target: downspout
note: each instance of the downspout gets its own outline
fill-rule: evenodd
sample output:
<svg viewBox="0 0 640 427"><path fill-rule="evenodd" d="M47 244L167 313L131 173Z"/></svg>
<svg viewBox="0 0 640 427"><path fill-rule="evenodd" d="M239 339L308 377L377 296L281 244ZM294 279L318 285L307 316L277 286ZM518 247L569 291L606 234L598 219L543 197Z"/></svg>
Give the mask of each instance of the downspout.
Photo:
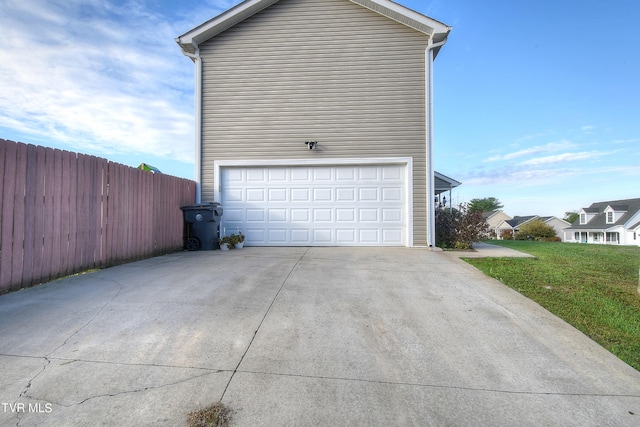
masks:
<svg viewBox="0 0 640 427"><path fill-rule="evenodd" d="M427 199L426 207L427 209L427 245L431 248L435 248L435 195L434 176L433 153L433 59L433 50L445 44L446 38L442 42L433 43L433 35L428 40L428 45L425 51L426 73L425 79L426 97L426 123L427 127L426 138L426 177Z"/></svg>
<svg viewBox="0 0 640 427"><path fill-rule="evenodd" d="M199 46L194 43L195 49L195 54L193 54L183 51L183 53L194 61L196 67L195 72L194 108L195 128L195 171L196 193L196 204L201 204L201 187L202 179L201 175L202 145L202 118L201 114L202 104L202 61L200 54Z"/></svg>

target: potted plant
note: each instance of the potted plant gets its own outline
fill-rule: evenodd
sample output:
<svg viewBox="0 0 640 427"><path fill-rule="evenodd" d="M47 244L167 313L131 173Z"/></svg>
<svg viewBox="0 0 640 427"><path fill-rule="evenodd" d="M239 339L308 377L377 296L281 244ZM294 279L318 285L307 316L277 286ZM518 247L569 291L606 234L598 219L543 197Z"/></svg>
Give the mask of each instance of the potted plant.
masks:
<svg viewBox="0 0 640 427"><path fill-rule="evenodd" d="M234 239L234 247L237 249L242 249L244 244L245 236L241 233L243 232L239 231L239 234L232 234L232 236Z"/></svg>
<svg viewBox="0 0 640 427"><path fill-rule="evenodd" d="M231 237L233 236L224 236L219 239L220 250L227 251L234 246L236 240Z"/></svg>

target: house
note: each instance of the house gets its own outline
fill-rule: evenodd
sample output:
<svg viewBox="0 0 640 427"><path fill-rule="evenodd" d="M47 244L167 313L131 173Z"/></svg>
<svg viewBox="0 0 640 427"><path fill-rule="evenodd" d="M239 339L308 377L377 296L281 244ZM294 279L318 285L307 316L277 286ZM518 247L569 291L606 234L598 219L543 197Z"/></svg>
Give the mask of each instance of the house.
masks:
<svg viewBox="0 0 640 427"><path fill-rule="evenodd" d="M435 194L437 198L436 202L438 203L439 207L446 207L447 203L446 193L440 198L440 194L448 192L450 197L448 198L449 204L449 210L453 209L452 202L452 189L458 187L462 183L449 177L436 171L434 173L434 186Z"/></svg>
<svg viewBox="0 0 640 427"><path fill-rule="evenodd" d="M500 234L497 229L500 224L504 221L510 220L513 218L508 215L501 210L493 210L495 211L483 212L482 215L489 227L489 232L494 234L497 239L501 238Z"/></svg>
<svg viewBox="0 0 640 427"><path fill-rule="evenodd" d="M435 198L432 146L432 62L446 41L451 27L389 0L247 0L175 39L184 53L195 62L196 172L199 201L218 201L223 207L222 228L244 232L247 245L278 246L337 246L435 246L434 220Z"/></svg>
<svg viewBox="0 0 640 427"><path fill-rule="evenodd" d="M524 225L532 222L538 220L552 227L555 231L557 236L564 240L564 230L571 225L570 223L554 216L547 216L543 217L536 215L529 216L516 216L510 219L501 221L495 228L496 238L502 239L507 235L514 236L520 229Z"/></svg>
<svg viewBox="0 0 640 427"><path fill-rule="evenodd" d="M600 202L594 203L589 208L583 208L578 211L579 217L569 228L565 229L565 240L571 242L605 244L628 245L640 246L640 198Z"/></svg>

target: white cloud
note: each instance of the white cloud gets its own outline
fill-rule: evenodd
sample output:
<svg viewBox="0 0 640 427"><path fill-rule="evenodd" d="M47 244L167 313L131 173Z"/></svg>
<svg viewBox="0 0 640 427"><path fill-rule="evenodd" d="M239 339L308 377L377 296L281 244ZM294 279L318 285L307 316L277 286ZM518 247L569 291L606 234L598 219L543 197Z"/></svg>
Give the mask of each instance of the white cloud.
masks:
<svg viewBox="0 0 640 427"><path fill-rule="evenodd" d="M548 143L544 145L539 145L523 149L502 155L498 155L492 156L486 159L485 162L489 162L511 160L539 153L545 153L556 152L565 150L576 147L576 144L568 140L560 140L562 141Z"/></svg>
<svg viewBox="0 0 640 427"><path fill-rule="evenodd" d="M60 3L36 0L3 1L0 22L5 42L0 53L0 126L21 131L40 139L52 139L77 148L88 148L103 153L149 153L186 162L193 162L193 63L181 54L174 38L186 29L178 28L164 17L133 3L122 5L101 1L73 0Z"/></svg>
<svg viewBox="0 0 640 427"><path fill-rule="evenodd" d="M589 159L603 156L607 154L603 152L579 152L577 153L565 153L554 155L535 158L524 161L519 163L519 165L539 165L543 164L564 163L569 162Z"/></svg>

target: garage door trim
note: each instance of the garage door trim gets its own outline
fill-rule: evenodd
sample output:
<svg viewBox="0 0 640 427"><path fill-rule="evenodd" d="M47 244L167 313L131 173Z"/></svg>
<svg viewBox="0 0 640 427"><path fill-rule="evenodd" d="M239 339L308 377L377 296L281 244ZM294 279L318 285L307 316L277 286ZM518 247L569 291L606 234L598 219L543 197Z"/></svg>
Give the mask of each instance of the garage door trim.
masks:
<svg viewBox="0 0 640 427"><path fill-rule="evenodd" d="M276 167L299 166L351 166L370 165L374 166L387 165L399 165L404 166L405 192L405 223L407 227L406 234L406 246L413 247L413 159L410 157L391 157L389 158L365 158L299 159L238 160L220 160L214 161L214 180L215 184L214 193L214 200L221 201L221 169L228 167Z"/></svg>

